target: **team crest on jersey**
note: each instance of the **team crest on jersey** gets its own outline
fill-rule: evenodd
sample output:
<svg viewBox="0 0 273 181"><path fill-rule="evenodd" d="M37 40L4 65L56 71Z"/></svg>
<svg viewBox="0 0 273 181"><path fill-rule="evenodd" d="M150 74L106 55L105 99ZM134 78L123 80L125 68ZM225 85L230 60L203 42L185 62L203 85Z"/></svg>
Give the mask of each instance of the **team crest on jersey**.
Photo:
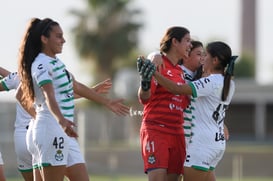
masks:
<svg viewBox="0 0 273 181"><path fill-rule="evenodd" d="M64 154L63 156L62 150L57 150L56 154L55 155L55 159L58 161L62 161L64 158Z"/></svg>
<svg viewBox="0 0 273 181"><path fill-rule="evenodd" d="M153 164L156 162L156 159L154 155L152 153L148 158L148 163Z"/></svg>

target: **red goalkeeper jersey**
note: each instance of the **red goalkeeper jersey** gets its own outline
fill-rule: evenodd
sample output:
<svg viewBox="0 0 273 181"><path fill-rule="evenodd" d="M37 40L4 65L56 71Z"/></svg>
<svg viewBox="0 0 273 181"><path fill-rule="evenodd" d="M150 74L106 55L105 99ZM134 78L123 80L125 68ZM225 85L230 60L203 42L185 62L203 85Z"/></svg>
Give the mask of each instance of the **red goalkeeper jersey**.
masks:
<svg viewBox="0 0 273 181"><path fill-rule="evenodd" d="M183 109L189 104L189 100L187 96L183 95L175 95L166 90L165 88L158 84L154 77L151 82L151 96L148 100L144 102L140 100L144 105L142 125L141 129L154 129L169 133L178 134L184 134L182 123L184 122L183 117ZM165 67L161 72L162 75L178 84L186 84L183 76L183 72L181 68L178 64L174 65L170 62L168 58L164 56L162 56L165 66Z"/></svg>

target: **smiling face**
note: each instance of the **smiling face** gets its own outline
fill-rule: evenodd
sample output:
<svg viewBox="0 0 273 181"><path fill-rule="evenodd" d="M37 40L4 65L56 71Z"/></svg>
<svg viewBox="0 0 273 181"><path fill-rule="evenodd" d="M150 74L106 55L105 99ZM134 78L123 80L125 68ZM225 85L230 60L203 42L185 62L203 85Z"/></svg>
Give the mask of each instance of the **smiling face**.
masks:
<svg viewBox="0 0 273 181"><path fill-rule="evenodd" d="M49 37L44 37L46 36L42 35L42 41L43 45L42 52L51 57L55 57L57 53L58 54L61 53L63 48L63 44L65 43L65 40L63 36L63 32L60 26L59 25L55 25L51 27L51 30L49 34Z"/></svg>
<svg viewBox="0 0 273 181"><path fill-rule="evenodd" d="M190 34L188 32L181 40L178 44L178 51L182 59L184 59L188 58L192 47Z"/></svg>
<svg viewBox="0 0 273 181"><path fill-rule="evenodd" d="M203 68L204 72L208 74L212 73L213 72L213 68L216 60L218 58L216 57L212 57L210 53L208 52L206 52L204 59Z"/></svg>
<svg viewBox="0 0 273 181"><path fill-rule="evenodd" d="M204 60L204 50L202 46L198 46L198 47L193 48L189 54L189 57L183 61L184 66L188 68L189 69L194 72L195 71L203 64Z"/></svg>

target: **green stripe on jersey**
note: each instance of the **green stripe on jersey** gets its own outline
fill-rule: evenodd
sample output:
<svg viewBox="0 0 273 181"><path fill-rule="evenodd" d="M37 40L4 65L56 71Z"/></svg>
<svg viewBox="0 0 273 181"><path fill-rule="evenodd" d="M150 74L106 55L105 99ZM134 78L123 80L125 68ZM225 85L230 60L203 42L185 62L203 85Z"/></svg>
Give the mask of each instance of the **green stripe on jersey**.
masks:
<svg viewBox="0 0 273 181"><path fill-rule="evenodd" d="M58 88L61 88L66 86L70 84L70 82L66 82L64 83L59 85Z"/></svg>
<svg viewBox="0 0 273 181"><path fill-rule="evenodd" d="M73 89L74 88L70 88L70 89L58 92L61 94L66 94L72 91Z"/></svg>
<svg viewBox="0 0 273 181"><path fill-rule="evenodd" d="M192 121L192 119L187 117L184 117L184 120L188 121Z"/></svg>
<svg viewBox="0 0 273 181"><path fill-rule="evenodd" d="M63 63L62 66L54 68L53 71L55 72L64 68L65 66Z"/></svg>
<svg viewBox="0 0 273 181"><path fill-rule="evenodd" d="M191 126L183 126L184 129L191 129L193 127Z"/></svg>
<svg viewBox="0 0 273 181"><path fill-rule="evenodd" d="M57 60L53 59L54 60L50 61L50 64L55 65L57 62Z"/></svg>
<svg viewBox="0 0 273 181"><path fill-rule="evenodd" d="M69 97L71 98L61 100L61 102L67 102L74 101L74 97Z"/></svg>
<svg viewBox="0 0 273 181"><path fill-rule="evenodd" d="M189 85L191 87L192 91L192 95L195 99L197 97L197 93L195 88L193 84L193 83L190 82Z"/></svg>
<svg viewBox="0 0 273 181"><path fill-rule="evenodd" d="M1 83L5 91L9 91L9 89L3 80L1 80Z"/></svg>
<svg viewBox="0 0 273 181"><path fill-rule="evenodd" d="M74 114L63 114L64 117L68 117L69 118L74 117Z"/></svg>
<svg viewBox="0 0 273 181"><path fill-rule="evenodd" d="M51 83L52 83L52 80L44 80L38 83L39 88L40 87L46 84Z"/></svg>
<svg viewBox="0 0 273 181"><path fill-rule="evenodd" d="M60 76L54 77L54 80L57 80L62 78L66 76L66 74L64 73L62 74L58 75Z"/></svg>
<svg viewBox="0 0 273 181"><path fill-rule="evenodd" d="M66 110L74 109L74 105L70 106L61 106L61 109Z"/></svg>

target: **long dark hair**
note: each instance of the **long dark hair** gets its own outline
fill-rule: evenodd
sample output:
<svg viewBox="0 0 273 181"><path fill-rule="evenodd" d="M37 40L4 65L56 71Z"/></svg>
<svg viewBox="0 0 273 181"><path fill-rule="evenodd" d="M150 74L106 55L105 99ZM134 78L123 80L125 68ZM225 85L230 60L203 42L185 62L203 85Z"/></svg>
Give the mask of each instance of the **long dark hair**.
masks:
<svg viewBox="0 0 273 181"><path fill-rule="evenodd" d="M218 70L223 70L224 74L224 84L221 97L222 101L225 101L228 95L230 86L231 77L233 76L234 66L234 62L238 56L232 56L232 52L230 47L225 43L220 41L215 41L217 42L212 42L207 45L206 49L209 54L213 57L217 57L220 62L219 66L215 68Z"/></svg>
<svg viewBox="0 0 273 181"><path fill-rule="evenodd" d="M48 18L42 20L38 18L32 18L29 23L28 25L25 33L22 40L19 51L18 64L18 71L20 76L21 82L21 87L23 91L23 95L22 97L23 103L27 105L27 107L30 107L34 101L34 93L33 82L31 74L31 66L33 62L38 55L42 50L42 47L41 36L49 37L52 26L57 25L58 25L58 23Z"/></svg>

